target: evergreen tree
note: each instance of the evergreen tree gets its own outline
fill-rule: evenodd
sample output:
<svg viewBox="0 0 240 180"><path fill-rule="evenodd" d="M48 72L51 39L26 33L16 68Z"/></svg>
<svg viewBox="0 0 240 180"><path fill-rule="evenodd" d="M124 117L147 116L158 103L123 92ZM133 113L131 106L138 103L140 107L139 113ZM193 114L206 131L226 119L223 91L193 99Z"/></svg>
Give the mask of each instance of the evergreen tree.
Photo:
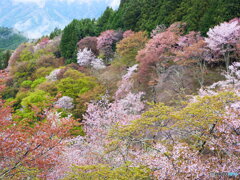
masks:
<svg viewBox="0 0 240 180"><path fill-rule="evenodd" d="M50 39L52 39L57 36L59 36L62 32L62 30L56 27L53 32L50 33Z"/></svg>
<svg viewBox="0 0 240 180"><path fill-rule="evenodd" d="M97 27L95 21L96 20L86 19L78 20L74 19L69 25L64 28L62 37L60 45L60 48L61 54L64 58L68 59L67 62L68 63L76 62L77 46L77 42L81 39L87 36L96 36L97 34Z"/></svg>
<svg viewBox="0 0 240 180"><path fill-rule="evenodd" d="M108 6L102 15L97 21L98 31L101 32L106 31L108 29L112 29L111 26L110 21L111 23L112 17L113 17L115 12L112 8L109 7Z"/></svg>

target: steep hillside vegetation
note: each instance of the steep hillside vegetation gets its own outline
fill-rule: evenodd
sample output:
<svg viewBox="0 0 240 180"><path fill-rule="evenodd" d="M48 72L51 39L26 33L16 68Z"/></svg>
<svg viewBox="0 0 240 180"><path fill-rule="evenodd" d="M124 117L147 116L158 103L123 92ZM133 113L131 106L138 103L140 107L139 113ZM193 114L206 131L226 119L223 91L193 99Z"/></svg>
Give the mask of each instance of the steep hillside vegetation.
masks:
<svg viewBox="0 0 240 180"><path fill-rule="evenodd" d="M165 13L162 5L177 10L188 1L161 1L163 10L159 11L150 8L145 18L152 27L147 31L137 31L136 17L142 17L142 10L150 4L145 1L137 1L126 0L121 3L120 9L116 12L108 8L101 18L96 21L91 19L73 20L62 32L57 29L48 37L44 37L35 42L21 44L10 57L8 68L0 72L0 179L91 179L153 180L158 179L206 179L217 178L222 173L231 177L239 176L240 152L239 136L240 132L240 18L233 18L208 29L205 38L199 31L189 31L192 23L180 22L153 27L159 23L150 21L155 12L172 14L171 10ZM120 29L110 28L109 23L115 18L126 19L118 24ZM126 8L131 8L125 13L131 13L132 20L128 14L120 14ZM125 29L129 26L136 31ZM135 5L144 2L144 5ZM137 11L132 11L134 6Z"/></svg>
<svg viewBox="0 0 240 180"><path fill-rule="evenodd" d="M110 14L110 21L108 21L108 25L104 27L118 29L116 28L130 29L138 31L141 30L145 30L149 32L153 29L158 25L164 24L167 26L177 21L182 21L188 24L187 30L201 31L204 34L212 27L220 22L227 21L235 17L239 17L240 15L239 8L240 10L240 2L237 0L203 0L205 1L197 0L122 0L119 8L114 14ZM105 11L109 11L108 9Z"/></svg>

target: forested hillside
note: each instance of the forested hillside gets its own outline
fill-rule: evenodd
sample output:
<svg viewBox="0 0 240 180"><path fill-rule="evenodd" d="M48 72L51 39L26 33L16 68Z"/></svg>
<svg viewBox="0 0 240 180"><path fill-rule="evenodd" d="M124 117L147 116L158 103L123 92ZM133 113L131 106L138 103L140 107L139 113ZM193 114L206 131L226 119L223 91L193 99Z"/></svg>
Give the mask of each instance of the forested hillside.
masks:
<svg viewBox="0 0 240 180"><path fill-rule="evenodd" d="M12 51L13 50L17 48L20 44L27 41L27 38L25 37L20 33L13 29L4 27L0 27L0 70L3 69L5 69L7 67L9 58L10 58Z"/></svg>
<svg viewBox="0 0 240 180"><path fill-rule="evenodd" d="M13 50L17 48L20 44L27 41L27 38L22 35L22 34L11 28L1 27L0 28L0 49L6 49Z"/></svg>
<svg viewBox="0 0 240 180"><path fill-rule="evenodd" d="M153 29L158 25L164 24L167 26L177 21L182 21L188 24L187 30L201 31L204 35L208 30L209 28L214 26L221 22L229 20L235 17L239 17L240 15L239 8L240 10L240 2L237 0L203 0L205 1L197 0L122 0L120 6L120 7L117 11L110 15L108 23L108 29L114 28L115 29L119 28L136 30L137 31L141 30L145 30L149 32Z"/></svg>
<svg viewBox="0 0 240 180"><path fill-rule="evenodd" d="M238 1L203 1L167 0L157 1L123 0L117 12L108 7L99 19L75 19L62 30L56 28L49 36L43 37L34 42L23 43L14 51L9 60L8 67L0 72L0 179L61 179L70 180L74 179L125 180L162 180L203 179L240 178L240 172L240 68L240 19L237 11Z"/></svg>

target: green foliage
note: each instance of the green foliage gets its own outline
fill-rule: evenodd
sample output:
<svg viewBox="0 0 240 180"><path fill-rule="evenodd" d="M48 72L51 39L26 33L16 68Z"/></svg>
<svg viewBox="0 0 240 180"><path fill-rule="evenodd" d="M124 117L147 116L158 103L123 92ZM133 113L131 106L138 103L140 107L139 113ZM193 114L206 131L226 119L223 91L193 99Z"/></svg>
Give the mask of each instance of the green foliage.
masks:
<svg viewBox="0 0 240 180"><path fill-rule="evenodd" d="M108 6L102 15L97 21L98 32L101 32L105 31L109 29L111 29L111 21L113 17L115 12L112 8L109 7Z"/></svg>
<svg viewBox="0 0 240 180"><path fill-rule="evenodd" d="M202 142L207 140L211 135L211 128L216 124L221 122L225 114L225 107L230 104L237 100L237 95L232 92L222 92L218 94L211 96L197 97L196 102L185 102L186 106L180 109L175 109L171 107L165 105L161 103L154 105L149 110L142 114L142 118L132 121L132 123L121 128L117 127L110 132L110 135L119 138L119 139L134 138L135 140L144 138L147 135L154 135L159 133L157 132L166 133L172 131L177 131L179 135L182 134L182 136L178 136L182 139L180 140L185 142L197 148L200 140ZM187 130L188 133L186 133L186 126Z"/></svg>
<svg viewBox="0 0 240 180"><path fill-rule="evenodd" d="M32 82L31 87L33 89L40 84L46 81L47 80L43 77L42 77L38 79L37 79Z"/></svg>
<svg viewBox="0 0 240 180"><path fill-rule="evenodd" d="M91 90L84 93L80 95L79 96L75 101L76 101L76 107L73 111L73 115L78 118L82 118L84 113L86 112L87 108L88 107L86 102L90 102L92 100L100 100L102 96L103 96L106 91L106 88L100 85L98 85L91 89Z"/></svg>
<svg viewBox="0 0 240 180"><path fill-rule="evenodd" d="M141 167L131 167L129 163L124 166L117 168L113 169L110 167L106 165L101 164L85 166L74 166L68 176L64 178L65 180L76 179L80 180L89 179L108 180L150 180L151 178L150 174L151 172L149 168L143 166Z"/></svg>
<svg viewBox="0 0 240 180"><path fill-rule="evenodd" d="M57 82L53 81L46 81L38 85L36 89L39 90L40 90L44 91L48 93L53 97L55 97L57 95L58 91L57 86Z"/></svg>
<svg viewBox="0 0 240 180"><path fill-rule="evenodd" d="M30 80L26 80L21 83L21 87L28 88L30 88L33 82Z"/></svg>
<svg viewBox="0 0 240 180"><path fill-rule="evenodd" d="M96 25L95 20L87 19L78 20L74 19L69 25L64 28L60 46L61 55L65 58L70 60L66 62L69 64L72 62L76 62L77 46L77 42L81 39L87 36L95 36L98 34Z"/></svg>
<svg viewBox="0 0 240 180"><path fill-rule="evenodd" d="M134 33L134 34L122 40L117 44L117 48L116 52L120 55L120 60L117 61L120 61L122 65L123 64L128 66L132 66L137 63L135 58L139 50L143 49L145 47L145 43L148 41L147 34L144 32L137 32L139 33Z"/></svg>
<svg viewBox="0 0 240 180"><path fill-rule="evenodd" d="M50 39L54 39L54 37L61 35L62 31L62 30L56 27L53 32L50 33Z"/></svg>
<svg viewBox="0 0 240 180"><path fill-rule="evenodd" d="M45 55L48 56L46 55L55 56L50 52L46 51L43 49L41 49L35 52L36 53L31 52L30 47L26 47L25 49L21 51L20 58L17 60L21 62L27 61L26 62L32 61L30 62L35 62L41 57Z"/></svg>
<svg viewBox="0 0 240 180"><path fill-rule="evenodd" d="M21 52L19 61L29 61L33 60L34 56L33 57L33 53L26 49L25 49Z"/></svg>
<svg viewBox="0 0 240 180"><path fill-rule="evenodd" d="M44 92L46 91L37 90L36 91L29 93L27 97L23 98L21 102L21 107L22 105L23 109L18 109L14 115L14 119L18 120L22 120L26 119L31 120L32 123L40 118L41 118L42 114L44 109L50 106L51 102L51 98L48 93Z"/></svg>
<svg viewBox="0 0 240 180"><path fill-rule="evenodd" d="M8 50L6 49L12 50L16 49L20 44L27 41L27 38L23 36L23 35L18 32L15 32L17 31L11 28L1 27L0 28L0 49L3 49Z"/></svg>
<svg viewBox="0 0 240 180"><path fill-rule="evenodd" d="M35 107L41 108L39 107L43 108L47 105L46 104L50 102L49 96L48 93L45 92L40 90L37 90L37 91L30 93L27 97L22 100L21 104L22 106L27 108L30 107L37 106Z"/></svg>
<svg viewBox="0 0 240 180"><path fill-rule="evenodd" d="M54 69L53 67L42 67L38 69L34 72L34 73L32 77L35 79L43 77L45 77L51 73Z"/></svg>
<svg viewBox="0 0 240 180"><path fill-rule="evenodd" d="M9 87L8 87L4 89L1 93L1 95L3 98L4 99L15 98L16 95L18 91L19 90L15 87L11 87L13 86Z"/></svg>
<svg viewBox="0 0 240 180"><path fill-rule="evenodd" d="M61 79L57 86L59 92L61 92L63 96L68 96L74 98L75 98L79 95L84 93L94 88L97 84L93 79L88 77L84 77L79 79L73 79L69 77L67 78Z"/></svg>
<svg viewBox="0 0 240 180"><path fill-rule="evenodd" d="M18 84L19 84L25 80L32 75L32 74L35 70L35 63L33 62L20 62L16 67L14 75L15 80L19 81L18 82Z"/></svg>
<svg viewBox="0 0 240 180"><path fill-rule="evenodd" d="M121 2L120 8L115 12L113 18L112 16L111 28L116 29L121 28L125 30L127 29L131 29L136 31L143 30L150 32L158 25L162 24L169 25L177 21L182 21L188 23L187 31L201 31L204 35L208 30L209 28L214 26L220 23L220 22L227 21L233 18L240 16L239 7L240 9L240 4L238 0L204 0L206 1L198 0L134 0L126 0Z"/></svg>
<svg viewBox="0 0 240 180"><path fill-rule="evenodd" d="M5 69L8 65L8 61L12 53L10 50L4 50L0 49L0 70L3 69Z"/></svg>

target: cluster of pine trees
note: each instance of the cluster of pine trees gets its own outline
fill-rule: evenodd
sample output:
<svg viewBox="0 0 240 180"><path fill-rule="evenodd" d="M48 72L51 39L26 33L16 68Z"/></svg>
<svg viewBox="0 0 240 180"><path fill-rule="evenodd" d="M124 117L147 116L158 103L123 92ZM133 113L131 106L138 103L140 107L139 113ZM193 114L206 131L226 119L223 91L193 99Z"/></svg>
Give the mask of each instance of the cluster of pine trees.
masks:
<svg viewBox="0 0 240 180"><path fill-rule="evenodd" d="M194 30L195 31L201 31L204 35L208 30L208 29L216 25L220 22L227 21L231 19L240 15L239 9L240 7L240 1L236 0L175 0L122 0L120 7L114 14L112 20L110 20L108 26L114 28L118 28L131 29L136 31L141 30L151 31L153 29L158 25L162 24L169 25L177 21L182 21L188 23L188 31Z"/></svg>

